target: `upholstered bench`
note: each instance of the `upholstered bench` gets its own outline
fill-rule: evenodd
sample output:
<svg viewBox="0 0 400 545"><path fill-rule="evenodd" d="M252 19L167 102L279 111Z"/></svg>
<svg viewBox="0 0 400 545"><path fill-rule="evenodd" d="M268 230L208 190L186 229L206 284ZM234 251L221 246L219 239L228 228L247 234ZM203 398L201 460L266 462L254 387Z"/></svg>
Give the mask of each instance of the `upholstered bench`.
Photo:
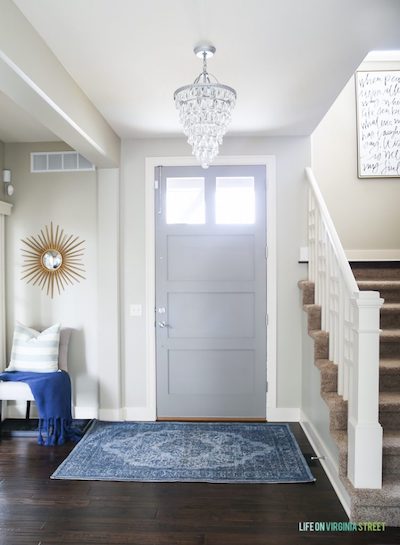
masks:
<svg viewBox="0 0 400 545"><path fill-rule="evenodd" d="M28 384L20 382L4 382L0 381L0 427L3 413L2 407L4 401L5 405L9 401L22 401L27 402L26 413L25 417L29 420L30 414L30 409L31 403L34 399L32 392ZM68 371L68 366L67 362L68 356L68 345L72 329L68 328L61 328L60 333L59 351L58 360L58 366L60 370Z"/></svg>

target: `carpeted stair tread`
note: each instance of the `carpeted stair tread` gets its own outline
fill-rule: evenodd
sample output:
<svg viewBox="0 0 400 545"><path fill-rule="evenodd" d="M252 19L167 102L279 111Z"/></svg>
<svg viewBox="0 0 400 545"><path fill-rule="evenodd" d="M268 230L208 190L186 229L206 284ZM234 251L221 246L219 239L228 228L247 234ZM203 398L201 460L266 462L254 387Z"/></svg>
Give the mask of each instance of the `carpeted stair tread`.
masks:
<svg viewBox="0 0 400 545"><path fill-rule="evenodd" d="M346 410L347 412L347 401L345 401L342 397L337 394L337 392L323 392L322 395L323 398L330 408L334 410Z"/></svg>
<svg viewBox="0 0 400 545"><path fill-rule="evenodd" d="M384 430L383 439L383 446L384 454L395 454L400 455L400 431L394 430Z"/></svg>
<svg viewBox="0 0 400 545"><path fill-rule="evenodd" d="M321 388L321 396L327 405L329 410L329 417L330 421L329 424L331 433L334 430L347 430L347 401L344 401L342 397L337 394L337 392L326 391Z"/></svg>
<svg viewBox="0 0 400 545"><path fill-rule="evenodd" d="M395 303L391 302L392 303L384 303L380 310L380 325L381 329L395 329L400 327L400 302Z"/></svg>
<svg viewBox="0 0 400 545"><path fill-rule="evenodd" d="M394 280L358 280L357 282L358 286L361 291L375 291L379 293L381 298L387 303L400 303L400 279Z"/></svg>
<svg viewBox="0 0 400 545"><path fill-rule="evenodd" d="M307 313L308 319L308 331L316 330L320 329L321 321L321 306L314 304L304 304L303 307L304 311Z"/></svg>
<svg viewBox="0 0 400 545"><path fill-rule="evenodd" d="M326 339L328 338L328 334L326 331L319 329L315 329L310 331L310 335L314 340L319 339Z"/></svg>
<svg viewBox="0 0 400 545"><path fill-rule="evenodd" d="M303 305L308 304L313 304L314 302L314 283L309 281L310 280L301 280L298 282L298 286L301 290L302 296L302 301Z"/></svg>
<svg viewBox="0 0 400 545"><path fill-rule="evenodd" d="M400 314L400 303L384 303L381 308L381 312L399 312Z"/></svg>
<svg viewBox="0 0 400 545"><path fill-rule="evenodd" d="M337 374L337 365L334 364L331 360L327 359L316 359L315 364L320 370L324 370L332 372ZM400 365L400 360L399 363Z"/></svg>
<svg viewBox="0 0 400 545"><path fill-rule="evenodd" d="M399 520L400 492L400 475L396 476L390 475L383 479L382 489L355 489L347 477L342 476L341 479L351 498L351 520L355 521L366 520L378 520L384 522L390 526L398 526Z"/></svg>
<svg viewBox="0 0 400 545"><path fill-rule="evenodd" d="M315 366L320 370L321 392L337 392L338 368L333 362L328 359L315 359Z"/></svg>
<svg viewBox="0 0 400 545"><path fill-rule="evenodd" d="M354 275L356 279L364 280L365 279L400 279L400 261L381 261L379 262L351 262L350 264Z"/></svg>
<svg viewBox="0 0 400 545"><path fill-rule="evenodd" d="M380 411L398 411L400 415L400 392L388 392L380 392L379 397L379 407Z"/></svg>
<svg viewBox="0 0 400 545"><path fill-rule="evenodd" d="M400 431L394 430L384 430L383 435L383 455L400 455ZM347 440L348 442L347 432L343 430L332 430L331 434L335 441L338 447L339 451L347 456Z"/></svg>
<svg viewBox="0 0 400 545"><path fill-rule="evenodd" d="M380 366L380 372L386 374L390 374L397 375L400 371L400 358L390 358L386 359L380 359L379 368Z"/></svg>
<svg viewBox="0 0 400 545"><path fill-rule="evenodd" d="M334 439L340 453L348 455L347 454L347 441L348 439L347 434L347 430L331 430L330 433L333 439Z"/></svg>
<svg viewBox="0 0 400 545"><path fill-rule="evenodd" d="M380 288L385 289L400 289L400 280L358 280L357 283L358 287L363 290L380 291Z"/></svg>
<svg viewBox="0 0 400 545"><path fill-rule="evenodd" d="M348 479L344 477L345 486L350 493L352 498L352 506L364 505L373 506L399 507L400 503L400 476L395 476L391 475L383 479L382 488L380 489L355 489Z"/></svg>
<svg viewBox="0 0 400 545"><path fill-rule="evenodd" d="M379 364L379 386L380 392L389 391L395 391L400 392L400 359L396 358L391 358L385 359L381 358Z"/></svg>
<svg viewBox="0 0 400 545"><path fill-rule="evenodd" d="M380 331L380 341L383 342L400 342L400 329L385 329Z"/></svg>

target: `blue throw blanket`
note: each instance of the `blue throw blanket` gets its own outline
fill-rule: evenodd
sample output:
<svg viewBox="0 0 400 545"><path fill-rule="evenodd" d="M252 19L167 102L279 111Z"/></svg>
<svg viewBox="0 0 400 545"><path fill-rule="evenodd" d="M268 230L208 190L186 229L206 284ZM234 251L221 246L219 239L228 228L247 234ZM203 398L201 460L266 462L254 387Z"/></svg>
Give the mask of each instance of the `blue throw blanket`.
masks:
<svg viewBox="0 0 400 545"><path fill-rule="evenodd" d="M71 399L71 385L70 378L67 372L63 371L45 373L13 371L9 372L0 373L0 381L7 381L24 382L29 385L38 408L39 416L39 431L38 443L49 445L60 445L69 440L78 441L80 437L79 433L72 428ZM47 434L44 441L43 433Z"/></svg>

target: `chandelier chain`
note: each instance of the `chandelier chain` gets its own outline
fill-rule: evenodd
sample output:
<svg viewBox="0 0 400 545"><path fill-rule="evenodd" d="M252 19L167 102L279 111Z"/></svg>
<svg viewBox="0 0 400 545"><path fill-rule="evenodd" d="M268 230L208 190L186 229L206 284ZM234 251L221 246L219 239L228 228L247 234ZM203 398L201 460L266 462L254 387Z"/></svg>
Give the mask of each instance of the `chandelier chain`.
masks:
<svg viewBox="0 0 400 545"><path fill-rule="evenodd" d="M207 73L207 55L205 51L203 53L203 73L206 77Z"/></svg>

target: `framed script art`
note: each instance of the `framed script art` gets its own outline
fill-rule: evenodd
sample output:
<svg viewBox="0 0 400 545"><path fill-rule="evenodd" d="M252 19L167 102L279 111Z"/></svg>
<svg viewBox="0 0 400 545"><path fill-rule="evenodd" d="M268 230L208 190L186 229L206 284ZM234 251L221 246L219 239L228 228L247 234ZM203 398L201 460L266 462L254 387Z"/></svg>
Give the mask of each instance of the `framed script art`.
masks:
<svg viewBox="0 0 400 545"><path fill-rule="evenodd" d="M358 152L358 178L390 177L400 177L400 71L392 70L388 71L356 71L357 130Z"/></svg>

